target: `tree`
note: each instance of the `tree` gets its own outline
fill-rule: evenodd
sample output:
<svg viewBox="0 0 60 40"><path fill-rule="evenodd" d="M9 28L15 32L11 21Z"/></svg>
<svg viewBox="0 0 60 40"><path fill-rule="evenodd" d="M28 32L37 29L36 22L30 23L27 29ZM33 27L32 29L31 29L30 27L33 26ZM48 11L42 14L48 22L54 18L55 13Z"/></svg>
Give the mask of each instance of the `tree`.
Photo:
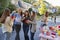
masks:
<svg viewBox="0 0 60 40"><path fill-rule="evenodd" d="M0 0L0 16L1 14L5 8L9 5L10 0Z"/></svg>
<svg viewBox="0 0 60 40"><path fill-rule="evenodd" d="M11 11L11 12L15 10L16 8L16 6L10 2L9 3L8 7Z"/></svg>

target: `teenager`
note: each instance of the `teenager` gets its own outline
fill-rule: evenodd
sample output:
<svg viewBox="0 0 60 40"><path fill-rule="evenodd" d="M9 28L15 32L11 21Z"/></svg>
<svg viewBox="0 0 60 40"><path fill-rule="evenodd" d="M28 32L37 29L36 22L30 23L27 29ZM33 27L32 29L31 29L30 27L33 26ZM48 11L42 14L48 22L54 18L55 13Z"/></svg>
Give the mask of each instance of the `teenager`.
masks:
<svg viewBox="0 0 60 40"><path fill-rule="evenodd" d="M15 40L20 40L19 31L20 33L21 27L21 22L22 10L21 8L17 8L17 13L15 14L15 18L14 23L16 34Z"/></svg>
<svg viewBox="0 0 60 40"><path fill-rule="evenodd" d="M31 35L31 40L34 40L34 35L36 31L36 13L33 11L32 10L31 17L31 22L30 20L31 26L31 31L30 29Z"/></svg>
<svg viewBox="0 0 60 40"><path fill-rule="evenodd" d="M26 10L22 21L23 23L23 28L25 40L29 40L28 34L29 28L29 22L30 18L28 10L27 12Z"/></svg>
<svg viewBox="0 0 60 40"><path fill-rule="evenodd" d="M6 8L3 13L0 19L0 21L2 24L2 30L3 32L6 36L6 40L10 40L12 30L13 22L15 18L12 18L10 15L10 9Z"/></svg>

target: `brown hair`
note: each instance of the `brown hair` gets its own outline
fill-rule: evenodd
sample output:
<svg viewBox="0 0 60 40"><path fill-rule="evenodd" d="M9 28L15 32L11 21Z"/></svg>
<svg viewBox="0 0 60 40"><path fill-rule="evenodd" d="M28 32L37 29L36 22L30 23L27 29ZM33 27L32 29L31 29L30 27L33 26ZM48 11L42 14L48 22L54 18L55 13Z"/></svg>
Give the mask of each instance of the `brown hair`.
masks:
<svg viewBox="0 0 60 40"><path fill-rule="evenodd" d="M24 14L25 17L26 15L26 11L28 14L27 16L30 17L29 11L26 10Z"/></svg>
<svg viewBox="0 0 60 40"><path fill-rule="evenodd" d="M34 15L31 16L31 20L35 20L34 19L36 15L36 14L33 10L32 13Z"/></svg>
<svg viewBox="0 0 60 40"><path fill-rule="evenodd" d="M46 10L45 17L48 17L48 12Z"/></svg>
<svg viewBox="0 0 60 40"><path fill-rule="evenodd" d="M35 12L33 11L32 10L33 16L35 16Z"/></svg>
<svg viewBox="0 0 60 40"><path fill-rule="evenodd" d="M6 18L6 17L10 15L10 9L6 8L3 13L0 19L0 22L3 23L5 22Z"/></svg>

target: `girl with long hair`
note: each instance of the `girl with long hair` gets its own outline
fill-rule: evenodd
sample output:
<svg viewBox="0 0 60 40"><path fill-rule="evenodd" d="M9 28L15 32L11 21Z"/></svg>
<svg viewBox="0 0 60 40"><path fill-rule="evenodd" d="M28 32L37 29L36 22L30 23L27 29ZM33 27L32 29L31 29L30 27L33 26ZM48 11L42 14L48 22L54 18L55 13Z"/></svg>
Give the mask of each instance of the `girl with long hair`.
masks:
<svg viewBox="0 0 60 40"><path fill-rule="evenodd" d="M10 9L6 8L3 13L0 19L0 23L2 23L2 30L5 35L6 33L6 40L10 40L12 29L14 18L12 19L10 16Z"/></svg>
<svg viewBox="0 0 60 40"><path fill-rule="evenodd" d="M22 21L23 23L23 28L25 40L29 40L28 32L29 30L29 22L30 18L29 13L28 11L25 11L24 16Z"/></svg>
<svg viewBox="0 0 60 40"><path fill-rule="evenodd" d="M36 31L36 13L33 11L32 10L31 17L31 22L30 20L31 26L30 30L31 36L31 40L34 40L34 35Z"/></svg>

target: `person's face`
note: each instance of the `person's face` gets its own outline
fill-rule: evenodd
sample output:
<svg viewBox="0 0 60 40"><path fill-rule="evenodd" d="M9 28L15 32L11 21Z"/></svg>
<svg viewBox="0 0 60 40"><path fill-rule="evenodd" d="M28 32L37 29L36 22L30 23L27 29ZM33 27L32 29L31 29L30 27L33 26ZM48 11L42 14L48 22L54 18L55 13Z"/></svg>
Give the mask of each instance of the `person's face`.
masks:
<svg viewBox="0 0 60 40"><path fill-rule="evenodd" d="M20 14L22 11L23 10L19 9L16 11Z"/></svg>
<svg viewBox="0 0 60 40"><path fill-rule="evenodd" d="M28 12L25 13L27 17L28 13Z"/></svg>

